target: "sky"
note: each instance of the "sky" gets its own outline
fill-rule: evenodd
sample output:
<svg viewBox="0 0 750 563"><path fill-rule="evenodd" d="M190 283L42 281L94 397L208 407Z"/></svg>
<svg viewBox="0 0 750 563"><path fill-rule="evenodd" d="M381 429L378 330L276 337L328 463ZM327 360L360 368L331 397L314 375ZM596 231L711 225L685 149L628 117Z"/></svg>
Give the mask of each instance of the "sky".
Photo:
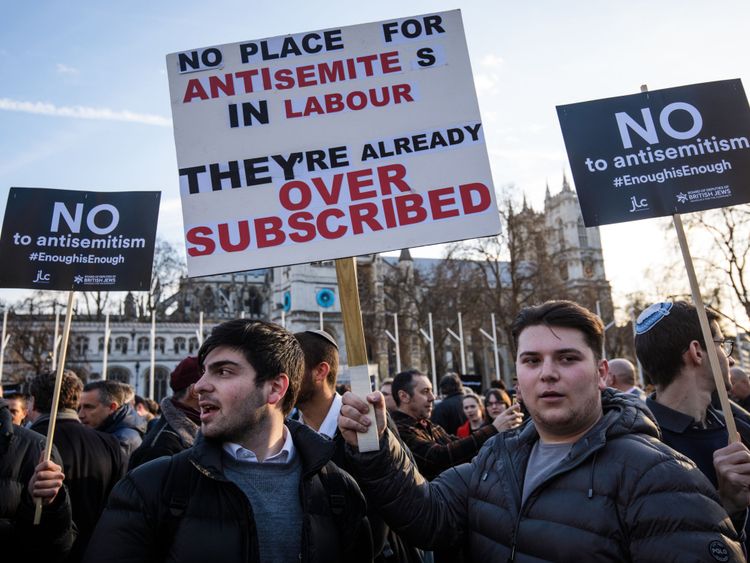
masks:
<svg viewBox="0 0 750 563"><path fill-rule="evenodd" d="M168 53L221 44L461 8L494 181L495 189L511 189L539 210L548 183L553 194L560 189L563 174L571 175L555 109L558 105L636 93L644 83L650 90L738 77L750 85L750 60L746 40L750 6L745 0L714 1L676 0L612 2L543 0L523 2L501 0L465 2L382 0L376 3L332 1L193 1L68 2L0 0L0 190L0 215L11 186L104 190L162 190L158 236L182 245L182 222L165 57ZM616 302L635 291L652 289L645 277L659 278L659 268L674 251L665 233L670 220L655 219L601 227L606 269ZM414 249L414 256L438 256L440 249Z"/></svg>

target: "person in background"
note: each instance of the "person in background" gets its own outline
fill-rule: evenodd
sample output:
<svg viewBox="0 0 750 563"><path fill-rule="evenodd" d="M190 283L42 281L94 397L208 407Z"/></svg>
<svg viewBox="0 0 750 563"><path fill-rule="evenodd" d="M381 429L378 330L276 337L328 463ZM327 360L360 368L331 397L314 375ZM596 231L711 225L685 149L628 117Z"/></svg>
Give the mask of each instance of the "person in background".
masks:
<svg viewBox="0 0 750 563"><path fill-rule="evenodd" d="M28 403L28 398L25 394L18 392L13 392L11 393L6 393L5 397L12 417L13 423L19 426L23 426L27 421L29 412Z"/></svg>
<svg viewBox="0 0 750 563"><path fill-rule="evenodd" d="M621 392L632 394L642 400L646 401L646 395L644 391L636 385L636 372L634 364L625 358L614 358L609 361L609 372L607 382L607 386L615 389Z"/></svg>
<svg viewBox="0 0 750 563"><path fill-rule="evenodd" d="M129 394L127 390L130 386L111 380L101 380L88 383L84 386L79 408L79 417L82 423L97 430L115 435L120 443L126 458L142 443L142 438L146 430L146 425L128 402Z"/></svg>
<svg viewBox="0 0 750 563"><path fill-rule="evenodd" d="M159 406L160 405L153 400L136 394L134 398L134 407L137 414L146 421L148 431L152 428L156 420L160 414Z"/></svg>
<svg viewBox="0 0 750 563"><path fill-rule="evenodd" d="M397 410L397 407L393 399L392 394L392 388L393 378L387 378L382 382L380 390L383 395L385 399L386 408L391 414Z"/></svg>
<svg viewBox="0 0 750 563"><path fill-rule="evenodd" d="M78 533L69 558L70 563L80 561L95 526L105 506L109 494L115 485L125 474L127 463L117 438L113 435L97 431L82 424L76 416L83 384L79 377L72 370L64 370L62 379L54 437L54 443L60 453L65 476L64 483L68 490L71 502L73 519ZM50 372L36 375L30 385L32 409L36 416L30 429L47 436L56 377Z"/></svg>
<svg viewBox="0 0 750 563"><path fill-rule="evenodd" d="M742 368L735 366L730 369L730 377L731 387L730 394L733 400L740 406L746 410L750 410L750 379L747 373Z"/></svg>
<svg viewBox="0 0 750 563"><path fill-rule="evenodd" d="M452 372L443 376L439 383L439 387L442 398L435 406L432 415L431 420L434 424L442 427L448 434L455 435L459 426L465 423L466 419L463 408L463 401L464 389L462 383L458 374Z"/></svg>
<svg viewBox="0 0 750 563"><path fill-rule="evenodd" d="M463 396L463 405L464 411L467 421L458 428L456 435L460 438L464 438L468 436L473 432L488 424L486 420L486 413L480 397L472 392Z"/></svg>
<svg viewBox="0 0 750 563"><path fill-rule="evenodd" d="M162 416L157 419L144 437L142 444L131 455L129 466L130 470L158 457L171 456L193 446L197 434L200 428L199 394L195 391L195 383L201 378L201 372L197 357L189 356L181 361L170 375L170 386L173 393L171 397L165 397L161 403Z"/></svg>

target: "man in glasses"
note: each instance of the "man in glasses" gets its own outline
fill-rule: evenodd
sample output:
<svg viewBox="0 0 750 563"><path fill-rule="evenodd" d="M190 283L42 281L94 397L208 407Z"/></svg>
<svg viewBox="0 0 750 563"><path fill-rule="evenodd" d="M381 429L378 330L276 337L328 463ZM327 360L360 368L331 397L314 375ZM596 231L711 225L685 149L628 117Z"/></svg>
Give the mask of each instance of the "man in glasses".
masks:
<svg viewBox="0 0 750 563"><path fill-rule="evenodd" d="M637 319L635 343L637 356L656 391L646 402L661 428L663 441L672 448L692 459L717 489L723 504L738 529L742 527L747 508L750 504L750 451L747 447L750 442L750 426L740 418L735 419L742 441L730 445L723 413L711 406L711 397L716 388L697 312L694 306L682 301L657 303L647 308ZM707 344L715 347L725 387L730 389L729 370L735 364L732 358L733 340L724 337L715 312L706 310L713 340Z"/></svg>

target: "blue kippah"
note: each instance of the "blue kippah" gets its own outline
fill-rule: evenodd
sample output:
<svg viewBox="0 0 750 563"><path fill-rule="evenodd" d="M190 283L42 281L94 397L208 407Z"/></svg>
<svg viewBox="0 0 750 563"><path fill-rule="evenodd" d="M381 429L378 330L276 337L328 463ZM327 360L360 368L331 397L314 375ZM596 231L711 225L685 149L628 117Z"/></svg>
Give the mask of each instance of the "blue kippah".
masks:
<svg viewBox="0 0 750 563"><path fill-rule="evenodd" d="M661 320L670 313L673 303L669 302L661 302L653 304L643 311L638 317L636 321L636 334L643 334L652 328Z"/></svg>

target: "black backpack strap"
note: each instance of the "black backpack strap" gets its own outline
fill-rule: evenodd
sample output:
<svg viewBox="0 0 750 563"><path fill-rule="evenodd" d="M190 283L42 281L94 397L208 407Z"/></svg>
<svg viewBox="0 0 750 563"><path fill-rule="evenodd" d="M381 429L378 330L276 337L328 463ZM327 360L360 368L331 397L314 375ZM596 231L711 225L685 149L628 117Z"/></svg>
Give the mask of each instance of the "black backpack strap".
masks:
<svg viewBox="0 0 750 563"><path fill-rule="evenodd" d="M319 474L322 484L328 495L329 505L331 511L340 528L343 523L340 519L344 514L346 506L346 485L343 475L337 471L330 471L327 465L320 470Z"/></svg>

